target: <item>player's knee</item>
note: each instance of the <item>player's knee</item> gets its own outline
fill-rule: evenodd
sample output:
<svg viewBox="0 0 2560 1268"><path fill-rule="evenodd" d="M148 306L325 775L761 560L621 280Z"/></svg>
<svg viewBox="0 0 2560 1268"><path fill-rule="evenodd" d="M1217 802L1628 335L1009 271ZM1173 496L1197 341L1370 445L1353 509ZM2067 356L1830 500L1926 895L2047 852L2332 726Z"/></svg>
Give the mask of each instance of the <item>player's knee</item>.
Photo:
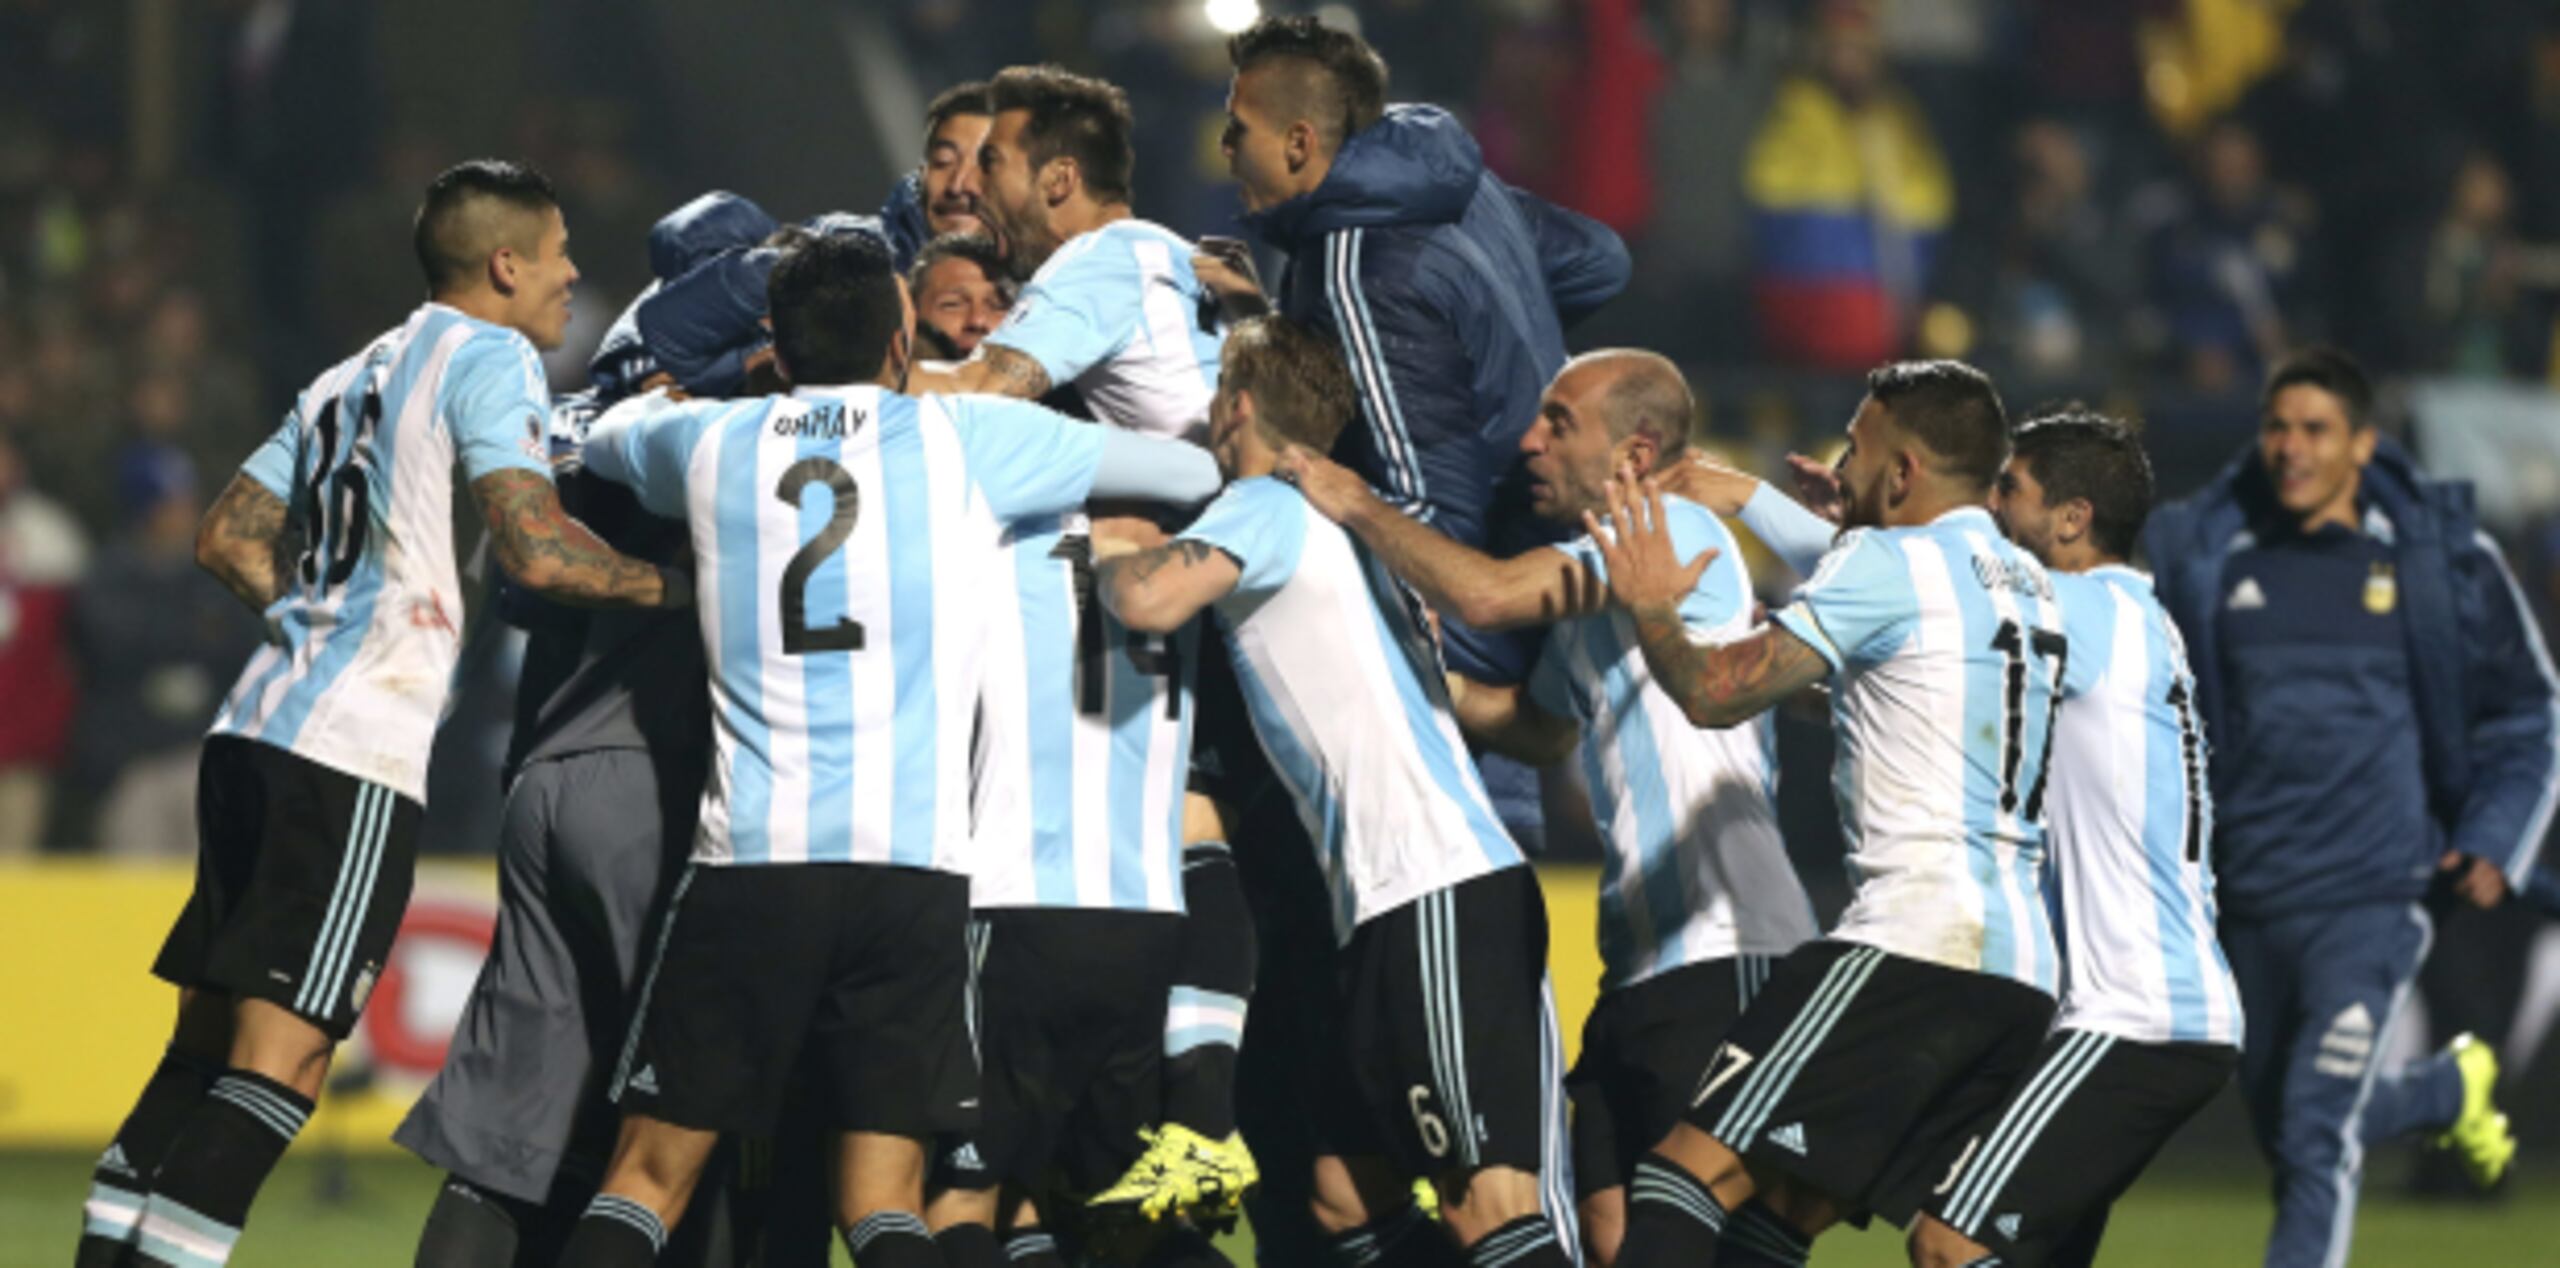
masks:
<svg viewBox="0 0 2560 1268"><path fill-rule="evenodd" d="M1913 1268L1961 1268L1986 1256L1989 1251L1933 1217L1924 1214L1914 1222L1905 1244Z"/></svg>
<svg viewBox="0 0 2560 1268"><path fill-rule="evenodd" d="M1487 1166L1468 1174L1450 1175L1439 1183L1444 1198L1442 1216L1461 1242L1468 1244L1515 1220L1541 1213L1541 1190L1537 1174L1508 1166Z"/></svg>
<svg viewBox="0 0 2560 1268"><path fill-rule="evenodd" d="M1379 1160L1319 1156L1314 1165L1309 1210L1316 1224L1329 1236L1337 1236L1361 1228L1380 1215L1392 1214L1401 1202L1409 1200L1409 1189L1400 1192L1397 1177Z"/></svg>
<svg viewBox="0 0 2560 1268"><path fill-rule="evenodd" d="M923 1214L929 1231L937 1235L949 1228L962 1224L973 1224L992 1229L995 1225L998 1208L998 1194L996 1190L946 1189L929 1195Z"/></svg>

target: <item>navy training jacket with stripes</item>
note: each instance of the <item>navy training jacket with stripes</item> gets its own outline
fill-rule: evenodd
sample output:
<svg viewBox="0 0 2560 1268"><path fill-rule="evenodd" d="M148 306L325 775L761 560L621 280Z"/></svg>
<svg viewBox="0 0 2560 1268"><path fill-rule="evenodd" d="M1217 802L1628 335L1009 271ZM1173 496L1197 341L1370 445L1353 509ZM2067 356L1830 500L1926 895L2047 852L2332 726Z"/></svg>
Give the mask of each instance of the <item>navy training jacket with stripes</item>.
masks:
<svg viewBox="0 0 2560 1268"><path fill-rule="evenodd" d="M1462 542L1504 557L1578 530L1546 526L1529 512L1519 446L1546 384L1566 360L1562 329L1617 296L1630 277L1629 253L1610 228L1509 186L1487 171L1479 147L1454 117L1434 106L1399 105L1346 141L1318 189L1246 217L1249 228L1289 257L1277 292L1281 311L1339 338L1359 396L1362 427L1347 429L1334 454L1392 500ZM1536 647L1534 635L1488 636L1445 621L1444 639L1450 667L1489 682L1516 683L1525 677Z"/></svg>

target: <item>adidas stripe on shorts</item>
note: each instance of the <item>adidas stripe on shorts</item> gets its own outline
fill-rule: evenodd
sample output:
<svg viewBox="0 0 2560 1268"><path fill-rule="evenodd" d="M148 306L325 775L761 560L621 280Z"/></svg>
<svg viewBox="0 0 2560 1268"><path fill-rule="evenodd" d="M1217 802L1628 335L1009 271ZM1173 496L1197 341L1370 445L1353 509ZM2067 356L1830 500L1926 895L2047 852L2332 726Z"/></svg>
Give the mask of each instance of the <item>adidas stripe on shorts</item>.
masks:
<svg viewBox="0 0 2560 1268"><path fill-rule="evenodd" d="M154 974L182 988L207 989L277 1003L342 1041L350 1034L390 952L410 895L422 806L387 787L330 768L274 745L224 734L206 740L199 766L197 884L154 963Z"/></svg>
<svg viewBox="0 0 2560 1268"><path fill-rule="evenodd" d="M2110 1207L2179 1127L2218 1094L2238 1064L2239 1050L2226 1044L2145 1043L2095 1031L2062 1029L2049 1036L2030 1070L1999 1105L1946 1144L1924 1210L1999 1255L2002 1264L2028 1268L2054 1261L2085 1262L2093 1256Z"/></svg>
<svg viewBox="0 0 2560 1268"><path fill-rule="evenodd" d="M1864 1211L1906 1225L1938 1179L1928 1168L1947 1155L1942 1143L1973 1127L2025 1075L2052 1020L2055 1001L2041 991L2008 978L1933 964L1857 943L1828 939L1808 944L1785 957L1702 1069L1685 1120L1744 1156L1757 1174L1780 1173L1831 1196L1847 1210Z"/></svg>

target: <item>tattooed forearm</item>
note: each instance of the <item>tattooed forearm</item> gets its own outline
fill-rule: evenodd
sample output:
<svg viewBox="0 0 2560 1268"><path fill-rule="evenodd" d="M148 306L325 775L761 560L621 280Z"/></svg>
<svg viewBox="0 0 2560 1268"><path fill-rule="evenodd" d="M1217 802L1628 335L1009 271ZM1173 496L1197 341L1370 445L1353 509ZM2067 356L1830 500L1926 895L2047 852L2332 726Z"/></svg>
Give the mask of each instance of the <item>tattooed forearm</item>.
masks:
<svg viewBox="0 0 2560 1268"><path fill-rule="evenodd" d="M1177 539L1166 544L1114 558L1100 565L1096 575L1097 589L1106 608L1130 629L1152 633L1168 632L1186 623L1203 607L1233 590L1238 574L1236 566L1222 551L1194 539Z"/></svg>
<svg viewBox="0 0 2560 1268"><path fill-rule="evenodd" d="M1048 393L1053 386L1047 373L1036 359L1020 351L997 345L983 345L975 364L982 367L977 373L979 384L977 390L1024 399L1036 399Z"/></svg>
<svg viewBox="0 0 2560 1268"><path fill-rule="evenodd" d="M236 475L201 522L195 547L198 564L222 582L243 603L261 612L280 595L291 573L285 502L253 479Z"/></svg>
<svg viewBox="0 0 2560 1268"><path fill-rule="evenodd" d="M1791 693L1822 679L1828 665L1800 640L1776 626L1766 626L1748 637L1721 646L1703 647L1691 641L1676 611L1636 613L1633 617L1642 651L1657 683L1678 703L1694 725L1705 727L1735 726L1767 710Z"/></svg>
<svg viewBox="0 0 2560 1268"><path fill-rule="evenodd" d="M1136 553L1120 565L1127 584L1141 586L1146 584L1165 568L1178 562L1186 565L1199 563L1209 558L1214 548L1196 540L1178 539L1164 545Z"/></svg>
<svg viewBox="0 0 2560 1268"><path fill-rule="evenodd" d="M578 606L670 606L684 602L684 589L670 572L614 551L562 508L553 484L532 471L510 470L479 477L471 483L490 530L492 551L511 578L549 599Z"/></svg>

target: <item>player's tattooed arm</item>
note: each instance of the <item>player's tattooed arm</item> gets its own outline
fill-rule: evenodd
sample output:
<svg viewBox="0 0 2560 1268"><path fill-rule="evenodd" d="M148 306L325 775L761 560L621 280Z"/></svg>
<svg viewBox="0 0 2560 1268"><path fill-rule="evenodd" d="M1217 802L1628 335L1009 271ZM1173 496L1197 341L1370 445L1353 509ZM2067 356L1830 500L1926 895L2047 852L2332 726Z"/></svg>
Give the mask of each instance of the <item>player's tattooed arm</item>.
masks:
<svg viewBox="0 0 2560 1268"><path fill-rule="evenodd" d="M1359 475L1307 447L1291 444L1280 454L1276 475L1299 490L1317 511L1351 531L1396 575L1412 586L1436 612L1482 631L1549 623L1597 611L1604 600L1589 572L1562 552L1541 547L1507 559L1496 559L1457 541L1381 499Z"/></svg>
<svg viewBox="0 0 2560 1268"><path fill-rule="evenodd" d="M1828 663L1795 635L1777 626L1764 626L1744 638L1714 647L1694 643L1678 608L1719 553L1711 549L1684 563L1679 559L1667 523L1659 484L1649 479L1642 483L1640 497L1626 480L1611 481L1608 525L1586 514L1586 525L1603 555L1611 599L1630 614L1649 670L1695 726L1728 727L1746 721L1828 675Z"/></svg>
<svg viewBox="0 0 2560 1268"><path fill-rule="evenodd" d="M551 482L535 472L503 469L474 479L471 486L489 528L492 552L511 579L546 598L578 607L679 607L691 603L692 589L689 574L627 557L612 549L565 511Z"/></svg>
<svg viewBox="0 0 2560 1268"><path fill-rule="evenodd" d="M1178 629L1205 607L1234 590L1242 574L1235 560L1222 550L1194 539L1178 538L1171 542L1106 560L1096 570L1097 589L1106 607L1125 625L1140 632L1163 633Z"/></svg>
<svg viewBox="0 0 2560 1268"><path fill-rule="evenodd" d="M196 562L253 610L262 612L283 593L290 571L286 527L288 512L287 503L259 482L244 475L236 475L200 522L196 543Z"/></svg>
<svg viewBox="0 0 2560 1268"><path fill-rule="evenodd" d="M907 394L946 393L992 394L1033 401L1047 394L1054 385L1038 360L1016 349L985 342L970 360L947 366L919 366L910 372Z"/></svg>

